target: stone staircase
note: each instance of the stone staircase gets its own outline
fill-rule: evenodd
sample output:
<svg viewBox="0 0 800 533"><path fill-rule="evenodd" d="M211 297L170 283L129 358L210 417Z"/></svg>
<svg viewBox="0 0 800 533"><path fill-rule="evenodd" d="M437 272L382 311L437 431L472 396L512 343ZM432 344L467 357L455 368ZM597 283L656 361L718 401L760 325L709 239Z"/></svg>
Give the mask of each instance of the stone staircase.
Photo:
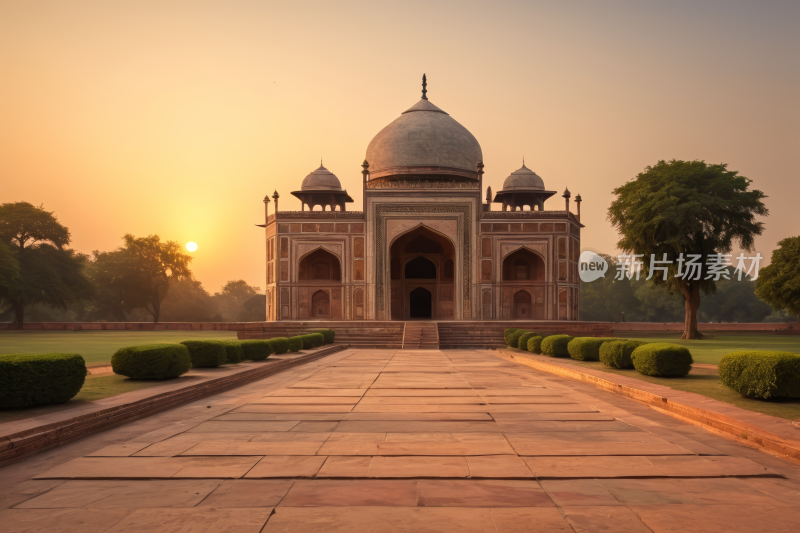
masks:
<svg viewBox="0 0 800 533"><path fill-rule="evenodd" d="M437 323L440 349L457 348L489 348L505 346L503 331L507 328L515 327L540 333L544 335L561 334L568 334L574 336L613 336L612 323L595 323L568 321L446 321Z"/></svg>
<svg viewBox="0 0 800 533"><path fill-rule="evenodd" d="M428 349L435 350L439 349L439 337L437 324L434 322L406 322L403 337L403 349Z"/></svg>
<svg viewBox="0 0 800 533"><path fill-rule="evenodd" d="M287 321L285 322L251 323L243 324L238 333L238 339L267 339L275 337L286 337L313 332L327 327L336 331L335 344L346 344L354 348L402 348L404 322L393 321Z"/></svg>

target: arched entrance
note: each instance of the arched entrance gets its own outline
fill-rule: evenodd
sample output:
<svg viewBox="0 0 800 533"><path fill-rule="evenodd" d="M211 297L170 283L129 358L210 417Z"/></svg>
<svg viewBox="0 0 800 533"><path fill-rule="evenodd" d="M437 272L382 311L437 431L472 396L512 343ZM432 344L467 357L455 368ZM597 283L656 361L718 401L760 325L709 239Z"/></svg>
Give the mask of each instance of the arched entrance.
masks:
<svg viewBox="0 0 800 533"><path fill-rule="evenodd" d="M424 226L418 226L395 239L390 248L389 257L391 292L391 319L402 320L412 318L452 319L454 315L455 285L454 287L455 248L448 238L431 230Z"/></svg>
<svg viewBox="0 0 800 533"><path fill-rule="evenodd" d="M431 292L424 288L419 287L411 291L409 297L409 302L410 318L432 318L432 296Z"/></svg>
<svg viewBox="0 0 800 533"><path fill-rule="evenodd" d="M531 295L527 291L521 290L514 295L514 319L532 319L532 314Z"/></svg>
<svg viewBox="0 0 800 533"><path fill-rule="evenodd" d="M405 264L405 279L437 279L436 265L432 261L423 256L418 256Z"/></svg>
<svg viewBox="0 0 800 533"><path fill-rule="evenodd" d="M311 318L320 319L330 319L330 301L327 292L320 290L313 294L312 299L312 309Z"/></svg>
<svg viewBox="0 0 800 533"><path fill-rule="evenodd" d="M533 320L543 320L545 316L544 307L546 267L543 258L529 249L522 248L504 257L502 264L502 282L503 286L502 307L502 317L507 318Z"/></svg>

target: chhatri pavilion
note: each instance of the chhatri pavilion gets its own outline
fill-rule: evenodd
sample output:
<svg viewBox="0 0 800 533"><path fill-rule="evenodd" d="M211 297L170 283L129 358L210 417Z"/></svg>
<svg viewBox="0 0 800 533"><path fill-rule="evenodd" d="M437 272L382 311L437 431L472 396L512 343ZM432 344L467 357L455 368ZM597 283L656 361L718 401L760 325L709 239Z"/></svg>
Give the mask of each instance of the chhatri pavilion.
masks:
<svg viewBox="0 0 800 533"><path fill-rule="evenodd" d="M364 211L346 210L353 200L336 176L322 165L304 178L299 189L291 193L302 203L300 211L280 211L277 191L273 194L274 212L270 213L270 197L264 199L266 209L267 321L314 320L578 320L579 299L580 195L576 196L576 213L570 212L570 191L563 192L564 209L545 210L545 202L557 193L546 188L543 178L525 166L511 173L493 198L491 188L483 192L484 163L481 146L472 133L427 98L424 76L422 98L374 136L368 146L362 166Z"/></svg>

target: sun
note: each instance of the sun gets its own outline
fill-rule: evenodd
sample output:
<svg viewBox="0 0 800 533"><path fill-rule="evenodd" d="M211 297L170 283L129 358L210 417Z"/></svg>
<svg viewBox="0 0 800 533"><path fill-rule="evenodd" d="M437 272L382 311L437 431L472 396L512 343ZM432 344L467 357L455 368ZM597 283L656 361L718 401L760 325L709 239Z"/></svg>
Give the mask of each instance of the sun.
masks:
<svg viewBox="0 0 800 533"><path fill-rule="evenodd" d="M190 242L186 244L186 248L191 252L193 252L197 250L198 246L195 242Z"/></svg>

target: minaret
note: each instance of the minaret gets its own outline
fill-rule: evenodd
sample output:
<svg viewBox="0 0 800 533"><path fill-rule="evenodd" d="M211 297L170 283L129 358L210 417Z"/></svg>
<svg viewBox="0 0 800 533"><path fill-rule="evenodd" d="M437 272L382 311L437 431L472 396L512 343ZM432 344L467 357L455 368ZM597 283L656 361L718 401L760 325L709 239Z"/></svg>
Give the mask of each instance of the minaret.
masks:
<svg viewBox="0 0 800 533"><path fill-rule="evenodd" d="M268 224L269 210L269 204L270 200L269 195L266 195L263 201L265 205L265 224Z"/></svg>
<svg viewBox="0 0 800 533"><path fill-rule="evenodd" d="M578 194L575 199L576 204L577 208L577 212L576 216L579 223L581 214L580 205L582 201L581 195L579 194Z"/></svg>
<svg viewBox="0 0 800 533"><path fill-rule="evenodd" d="M565 204L567 213L568 212L570 211L570 202L571 194L569 190L567 188L562 196L565 198Z"/></svg>
<svg viewBox="0 0 800 533"><path fill-rule="evenodd" d="M274 199L275 207L276 218L277 218L278 208L278 203L279 195L277 191L278 190L275 190L272 197Z"/></svg>

